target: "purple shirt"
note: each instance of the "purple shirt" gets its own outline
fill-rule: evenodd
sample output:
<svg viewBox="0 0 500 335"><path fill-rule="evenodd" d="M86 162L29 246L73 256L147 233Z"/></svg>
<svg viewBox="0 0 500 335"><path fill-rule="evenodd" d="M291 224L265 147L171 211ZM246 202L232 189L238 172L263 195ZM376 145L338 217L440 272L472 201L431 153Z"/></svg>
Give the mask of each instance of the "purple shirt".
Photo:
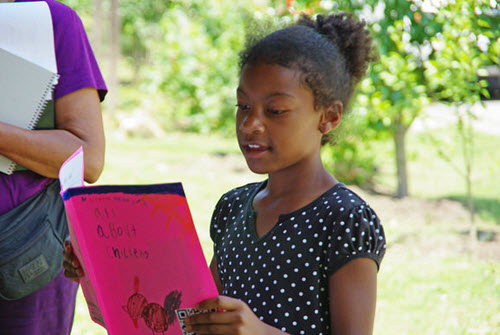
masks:
<svg viewBox="0 0 500 335"><path fill-rule="evenodd" d="M98 91L101 101L105 98L107 89L91 48L82 23L76 12L60 2L53 0L46 0L52 15L56 59L58 70L60 76L59 81L54 91L54 100L67 94L86 87L95 87ZM9 176L0 172L0 214L5 213L50 184L53 180L29 171L18 171ZM25 2L34 0L16 0L16 2Z"/></svg>
<svg viewBox="0 0 500 335"><path fill-rule="evenodd" d="M39 335L70 335L75 307L75 299L78 285L65 278L62 272L50 283L41 289L21 299L12 301L0 300L0 334L5 335L18 335L22 334ZM54 92L55 99L85 87L95 87L98 91L102 102L107 91L105 84L90 46L83 26L77 14L70 8L54 0L44 0L48 3L52 16L56 58L60 78ZM20 171L10 175L0 174L0 214L4 213L38 192L51 183L53 179L47 178L30 171ZM22 2L28 0L16 0Z"/></svg>

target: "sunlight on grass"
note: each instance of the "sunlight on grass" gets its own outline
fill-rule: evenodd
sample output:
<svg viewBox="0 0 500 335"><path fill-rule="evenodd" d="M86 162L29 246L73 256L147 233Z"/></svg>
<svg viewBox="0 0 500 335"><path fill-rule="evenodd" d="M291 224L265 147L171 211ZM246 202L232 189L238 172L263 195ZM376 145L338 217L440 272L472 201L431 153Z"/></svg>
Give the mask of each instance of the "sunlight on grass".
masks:
<svg viewBox="0 0 500 335"><path fill-rule="evenodd" d="M447 257L443 259L434 259L426 257L417 258L402 254L394 254L389 250L379 275L378 308L376 318L376 329L375 334L398 335L447 334L451 335L458 334L497 334L500 329L500 316L498 312L500 308L500 267L498 263L477 260L461 257Z"/></svg>

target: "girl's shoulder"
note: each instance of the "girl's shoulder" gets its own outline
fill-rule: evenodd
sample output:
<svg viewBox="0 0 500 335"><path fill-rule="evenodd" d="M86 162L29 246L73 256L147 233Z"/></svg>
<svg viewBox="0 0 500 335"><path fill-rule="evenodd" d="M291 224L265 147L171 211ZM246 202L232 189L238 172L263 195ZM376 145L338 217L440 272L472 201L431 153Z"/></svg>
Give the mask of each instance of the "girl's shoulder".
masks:
<svg viewBox="0 0 500 335"><path fill-rule="evenodd" d="M223 194L217 203L212 214L210 229L210 235L213 241L219 240L219 235L224 231L226 224L229 218L236 218L236 212L232 211L237 211L239 216L252 208L251 204L254 196L266 183L264 180L263 182L256 182L237 187Z"/></svg>
<svg viewBox="0 0 500 335"><path fill-rule="evenodd" d="M257 192L264 186L266 182L264 181L262 182L257 182L251 183L238 187L231 190L222 195L215 206L212 218L212 222L216 221L220 216L224 216L230 213L233 209L238 208L246 207L251 204L254 197Z"/></svg>
<svg viewBox="0 0 500 335"><path fill-rule="evenodd" d="M328 212L328 216L333 218L333 224L340 223L340 226L348 225L364 226L381 227L380 219L374 209L360 196L351 189L343 184L339 183L332 188L332 192L328 194L327 198L323 203L323 211Z"/></svg>
<svg viewBox="0 0 500 335"><path fill-rule="evenodd" d="M243 202L253 198L258 191L265 185L265 181L260 182L255 182L234 188L222 195L218 202L217 207L223 206L225 204L236 202Z"/></svg>
<svg viewBox="0 0 500 335"><path fill-rule="evenodd" d="M366 201L360 196L351 189L342 183L338 183L332 187L326 194L330 200L334 200L338 203L344 203L344 205L349 204L349 207L356 206L363 204L366 204Z"/></svg>
<svg viewBox="0 0 500 335"><path fill-rule="evenodd" d="M375 211L373 211L364 199L345 185L341 183L337 183L316 199L304 207L290 214L296 214L299 212L306 216L317 216L335 218L341 218L345 216L362 215L367 214L376 216Z"/></svg>
<svg viewBox="0 0 500 335"><path fill-rule="evenodd" d="M365 257L373 259L379 267L384 256L386 248L386 241L383 227L378 216L368 203L351 189L342 184L337 184L335 190L329 194L328 203L324 202L325 207L332 206L326 215L330 214L332 219L328 221L330 235L329 240L337 242L332 244L331 254L328 270L330 275L348 262L360 257Z"/></svg>

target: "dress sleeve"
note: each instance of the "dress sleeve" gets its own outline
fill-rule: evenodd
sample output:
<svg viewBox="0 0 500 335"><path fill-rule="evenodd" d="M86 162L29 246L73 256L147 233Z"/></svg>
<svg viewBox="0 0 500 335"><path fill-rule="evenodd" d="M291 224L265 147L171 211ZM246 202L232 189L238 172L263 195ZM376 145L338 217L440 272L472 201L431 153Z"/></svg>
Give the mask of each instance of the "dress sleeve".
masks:
<svg viewBox="0 0 500 335"><path fill-rule="evenodd" d="M225 228L225 222L224 215L223 210L224 212L225 204L228 199L227 194L224 194L219 200L214 209L211 220L210 229L210 237L215 245L219 240L219 239Z"/></svg>
<svg viewBox="0 0 500 335"><path fill-rule="evenodd" d="M352 260L359 258L369 258L374 260L379 268L386 249L386 243L384 231L379 219L375 212L366 203L353 208L340 219L334 222L331 235L328 237L330 241L327 253L327 260L328 274L330 275Z"/></svg>

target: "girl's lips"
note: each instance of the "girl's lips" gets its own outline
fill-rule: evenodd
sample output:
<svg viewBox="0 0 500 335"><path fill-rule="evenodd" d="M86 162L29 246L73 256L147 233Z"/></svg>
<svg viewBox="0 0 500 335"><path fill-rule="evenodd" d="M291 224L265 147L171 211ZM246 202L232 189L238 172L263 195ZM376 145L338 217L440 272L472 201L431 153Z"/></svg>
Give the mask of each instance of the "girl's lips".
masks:
<svg viewBox="0 0 500 335"><path fill-rule="evenodd" d="M251 151L255 150L256 151L260 151L267 150L267 147L259 144L246 144L245 146L247 150L251 150Z"/></svg>
<svg viewBox="0 0 500 335"><path fill-rule="evenodd" d="M256 158L263 154L264 153L270 150L270 147L268 146L263 145L254 143L249 143L243 145L245 155L249 158Z"/></svg>

